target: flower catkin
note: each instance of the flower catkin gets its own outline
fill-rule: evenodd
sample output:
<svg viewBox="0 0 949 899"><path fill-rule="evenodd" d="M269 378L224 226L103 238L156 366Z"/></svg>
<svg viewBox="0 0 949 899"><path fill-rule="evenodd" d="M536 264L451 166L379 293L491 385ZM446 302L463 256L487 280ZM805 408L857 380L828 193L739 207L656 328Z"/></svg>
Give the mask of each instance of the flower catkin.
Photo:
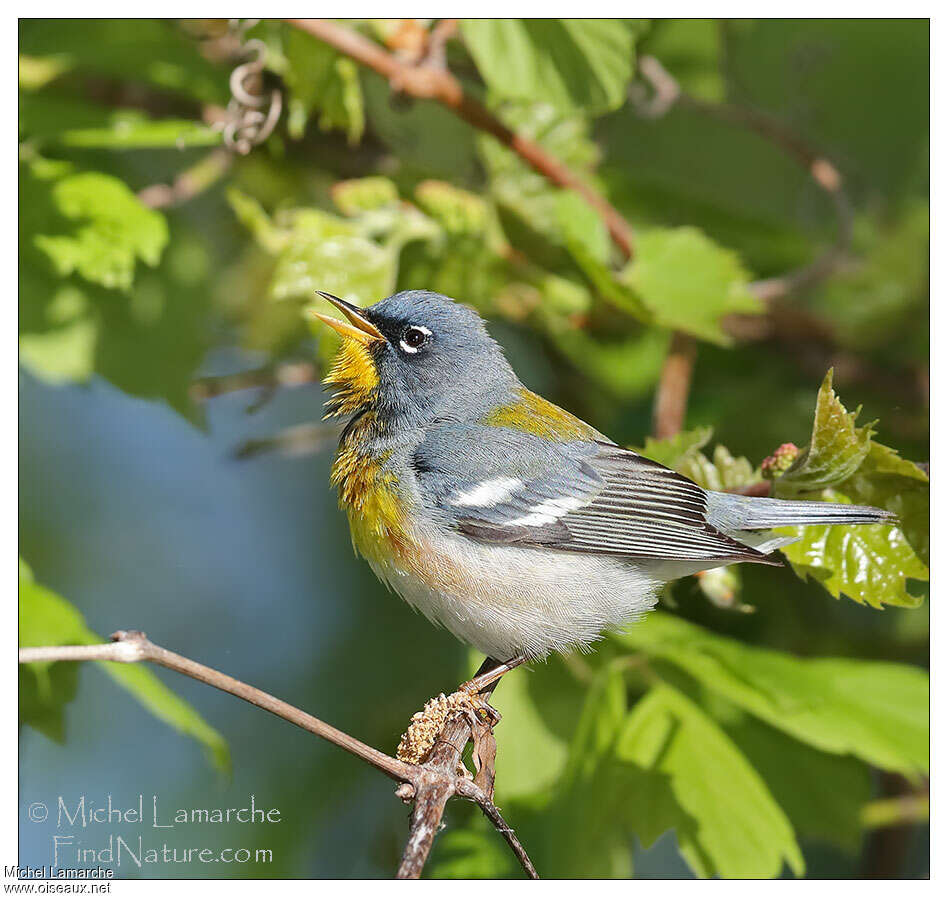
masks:
<svg viewBox="0 0 949 899"><path fill-rule="evenodd" d="M421 763L432 748L449 714L453 711L471 709L471 695L463 691L458 691L447 696L440 694L427 702L422 710L412 716L407 731L402 735L396 754L399 760L415 764Z"/></svg>

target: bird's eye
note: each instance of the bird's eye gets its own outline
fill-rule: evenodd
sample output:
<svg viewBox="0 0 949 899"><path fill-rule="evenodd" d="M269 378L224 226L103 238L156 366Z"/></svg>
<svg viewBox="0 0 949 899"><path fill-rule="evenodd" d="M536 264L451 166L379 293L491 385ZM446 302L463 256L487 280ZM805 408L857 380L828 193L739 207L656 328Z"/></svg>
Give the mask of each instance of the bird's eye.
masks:
<svg viewBox="0 0 949 899"><path fill-rule="evenodd" d="M419 348L424 344L431 333L427 328L420 326L410 326L405 330L400 341L400 346L405 352L412 353L418 352Z"/></svg>

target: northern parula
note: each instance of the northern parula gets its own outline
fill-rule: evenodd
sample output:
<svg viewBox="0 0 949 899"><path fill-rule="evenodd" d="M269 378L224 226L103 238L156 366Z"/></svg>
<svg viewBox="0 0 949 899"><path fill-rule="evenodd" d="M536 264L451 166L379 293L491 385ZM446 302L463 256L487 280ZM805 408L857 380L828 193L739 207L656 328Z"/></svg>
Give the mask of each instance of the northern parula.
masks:
<svg viewBox="0 0 949 899"><path fill-rule="evenodd" d="M432 291L403 291L362 309L322 292L347 321L317 315L344 338L326 383L337 389L327 414L348 417L330 476L349 519L354 546L381 579L416 609L495 660L542 657L551 651L582 647L651 610L665 581L741 561L780 565L767 554L796 538L774 535L771 527L810 524L870 524L892 519L891 513L867 506L787 501L706 491L679 473L617 445L589 425L524 387L475 311Z"/></svg>

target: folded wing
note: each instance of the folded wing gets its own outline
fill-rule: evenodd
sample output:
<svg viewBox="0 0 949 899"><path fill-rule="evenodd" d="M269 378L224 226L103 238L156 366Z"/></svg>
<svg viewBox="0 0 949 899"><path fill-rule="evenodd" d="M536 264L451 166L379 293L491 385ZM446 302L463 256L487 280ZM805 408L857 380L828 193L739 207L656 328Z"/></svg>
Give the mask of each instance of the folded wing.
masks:
<svg viewBox="0 0 949 899"><path fill-rule="evenodd" d="M673 470L612 444L583 441L553 444L542 438L508 429L452 422L434 430L414 454L422 496L462 534L483 541L652 560L683 560L716 562L769 561L765 555L718 530L707 521L708 493Z"/></svg>

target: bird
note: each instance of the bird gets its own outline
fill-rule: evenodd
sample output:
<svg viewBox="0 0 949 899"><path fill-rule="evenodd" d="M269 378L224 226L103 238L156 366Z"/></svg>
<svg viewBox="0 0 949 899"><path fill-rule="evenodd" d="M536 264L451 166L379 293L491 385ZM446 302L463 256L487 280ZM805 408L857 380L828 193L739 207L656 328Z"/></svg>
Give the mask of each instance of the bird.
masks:
<svg viewBox="0 0 949 899"><path fill-rule="evenodd" d="M324 383L335 391L327 406L327 416L346 419L330 475L350 525L354 547L383 583L427 617L488 657L469 689L479 689L516 665L591 645L604 634L634 622L655 606L663 584L687 575L740 562L781 565L770 553L796 538L773 533L773 528L791 525L873 524L893 520L891 513L867 506L746 496L706 490L678 472L617 444L587 423L524 387L475 309L429 290L404 290L362 309L329 293L317 292L340 312L344 319L313 313L343 339Z"/></svg>

